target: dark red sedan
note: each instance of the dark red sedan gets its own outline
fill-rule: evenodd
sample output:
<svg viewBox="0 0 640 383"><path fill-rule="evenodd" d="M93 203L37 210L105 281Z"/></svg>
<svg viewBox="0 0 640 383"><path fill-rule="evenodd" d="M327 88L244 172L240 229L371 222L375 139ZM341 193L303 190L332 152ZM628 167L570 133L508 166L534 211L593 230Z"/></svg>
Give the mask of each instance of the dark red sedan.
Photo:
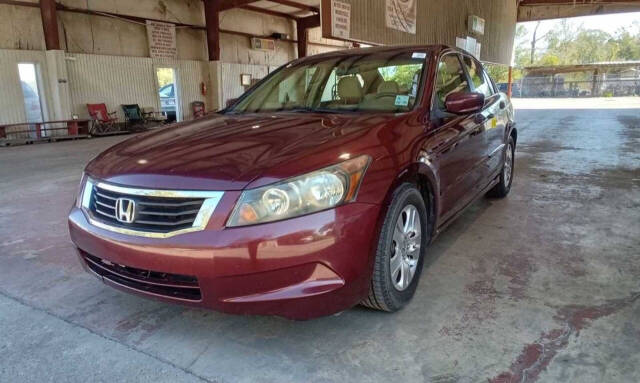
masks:
<svg viewBox="0 0 640 383"><path fill-rule="evenodd" d="M416 289L429 242L467 206L484 194L502 198L509 193L513 175L514 151L517 138L510 101L497 88L480 63L466 52L442 46L370 48L336 52L295 60L272 73L225 110L217 114L133 137L103 152L86 167L77 201L69 216L70 233L84 267L106 283L126 291L173 302L244 314L268 314L303 319L331 314L360 304L385 311L397 311L410 300Z"/></svg>

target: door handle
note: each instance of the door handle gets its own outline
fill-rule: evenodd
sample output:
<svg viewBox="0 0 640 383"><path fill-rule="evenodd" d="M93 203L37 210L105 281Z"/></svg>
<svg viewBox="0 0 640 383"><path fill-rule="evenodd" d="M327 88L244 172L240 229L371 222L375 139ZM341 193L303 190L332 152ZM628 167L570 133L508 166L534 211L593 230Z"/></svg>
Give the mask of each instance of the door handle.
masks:
<svg viewBox="0 0 640 383"><path fill-rule="evenodd" d="M505 102L503 101L501 101L499 105L500 109L504 109L506 106Z"/></svg>
<svg viewBox="0 0 640 383"><path fill-rule="evenodd" d="M491 113L487 116L486 120L487 119L489 120L494 118L496 116L492 113Z"/></svg>

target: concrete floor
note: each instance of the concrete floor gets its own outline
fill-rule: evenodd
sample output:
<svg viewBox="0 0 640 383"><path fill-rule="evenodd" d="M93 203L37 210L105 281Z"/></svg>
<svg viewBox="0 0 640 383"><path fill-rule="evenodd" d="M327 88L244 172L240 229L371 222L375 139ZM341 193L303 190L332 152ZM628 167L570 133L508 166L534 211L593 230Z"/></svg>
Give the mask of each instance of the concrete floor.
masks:
<svg viewBox="0 0 640 383"><path fill-rule="evenodd" d="M65 216L73 200L83 165L94 155L124 137L108 138L0 149L0 382L103 382L124 381L160 382L193 381L242 382L428 381L433 382L640 382L640 137L640 98L623 100L538 101L516 100L520 134L514 187L505 200L480 200L443 234L428 251L429 261L412 304L393 316L358 307L337 315L306 322L295 322L273 317L240 317L158 303L115 291L82 271L68 239Z"/></svg>

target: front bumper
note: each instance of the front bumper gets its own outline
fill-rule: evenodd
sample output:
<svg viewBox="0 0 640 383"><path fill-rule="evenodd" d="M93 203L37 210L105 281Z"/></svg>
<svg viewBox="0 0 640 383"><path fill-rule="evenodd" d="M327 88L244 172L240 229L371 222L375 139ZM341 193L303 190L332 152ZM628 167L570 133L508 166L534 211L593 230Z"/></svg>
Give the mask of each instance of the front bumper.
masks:
<svg viewBox="0 0 640 383"><path fill-rule="evenodd" d="M69 216L70 237L79 250L80 259L87 270L98 276L106 283L122 290L162 300L238 314L278 315L294 319L307 319L339 312L356 304L368 294L373 259L372 254L377 243L377 224L380 206L371 204L353 203L330 210L282 221L246 227L224 228L223 221L214 216L205 230L159 239L131 236L105 230L90 224L82 210L73 208ZM108 273L97 273L87 265L87 255L106 261L105 264L122 265L139 270L197 277L198 299L187 299L141 288L134 283L122 283L129 280L111 277Z"/></svg>

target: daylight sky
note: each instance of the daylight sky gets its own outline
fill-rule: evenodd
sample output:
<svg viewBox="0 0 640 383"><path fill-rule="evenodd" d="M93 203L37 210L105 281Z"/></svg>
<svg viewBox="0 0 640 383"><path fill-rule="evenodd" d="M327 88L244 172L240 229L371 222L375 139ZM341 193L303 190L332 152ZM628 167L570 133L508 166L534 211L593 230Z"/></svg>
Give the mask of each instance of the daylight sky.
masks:
<svg viewBox="0 0 640 383"><path fill-rule="evenodd" d="M600 29L612 34L614 34L621 26L632 26L634 21L640 22L640 12L636 12L634 13L625 13L593 16L569 18L568 20L573 24L578 25L582 24L587 29ZM560 19L555 19L551 20L543 20L538 31L539 35L545 33L555 25ZM531 38L536 22L521 23L526 26L529 33L528 40Z"/></svg>

